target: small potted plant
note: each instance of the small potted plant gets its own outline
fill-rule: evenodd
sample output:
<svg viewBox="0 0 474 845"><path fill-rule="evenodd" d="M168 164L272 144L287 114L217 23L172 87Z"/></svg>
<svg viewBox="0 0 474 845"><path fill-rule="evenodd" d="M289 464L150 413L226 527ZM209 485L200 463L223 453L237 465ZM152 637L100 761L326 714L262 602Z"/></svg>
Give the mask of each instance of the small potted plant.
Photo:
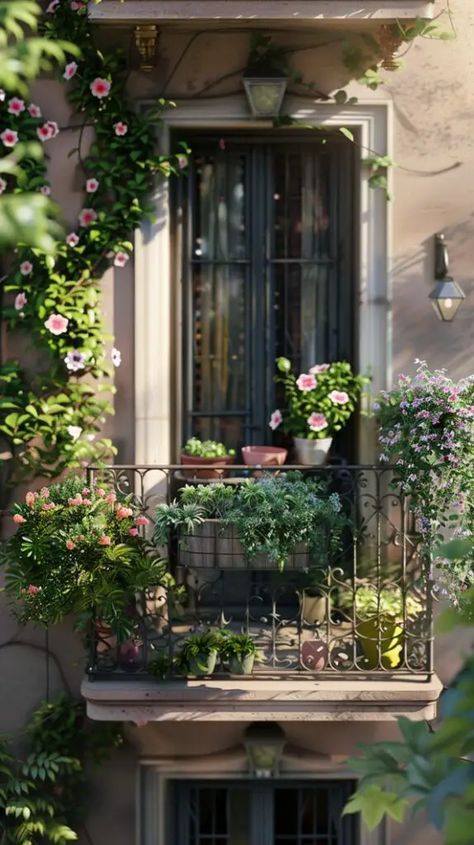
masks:
<svg viewBox="0 0 474 845"><path fill-rule="evenodd" d="M224 444L219 442L210 440L202 441L192 436L186 443L182 451L180 458L181 464L185 466L203 467L203 469L195 469L184 472L188 476L198 478L219 478L224 474L221 468L233 463L235 456L235 450L226 448Z"/></svg>
<svg viewBox="0 0 474 845"><path fill-rule="evenodd" d="M246 465L255 467L280 466L284 464L287 457L287 449L274 446L258 446L252 445L242 447L242 454L243 460Z"/></svg>
<svg viewBox="0 0 474 845"><path fill-rule="evenodd" d="M416 596L407 593L404 603L399 588L386 586L378 590L369 585L363 585L356 588L353 604L355 611L355 633L361 645L365 657L363 668L374 669L381 665L384 669L395 669L401 665L405 637L403 609L405 603L405 619L412 621L422 613L422 604Z"/></svg>
<svg viewBox="0 0 474 845"><path fill-rule="evenodd" d="M188 675L205 676L212 675L215 669L218 656L222 646L222 637L220 633L215 631L212 631L201 634L191 634L183 641L177 661L179 667L184 674Z"/></svg>
<svg viewBox="0 0 474 845"><path fill-rule="evenodd" d="M252 637L246 634L236 634L228 633L223 639L221 654L222 659L228 663L230 673L240 675L248 675L252 674L256 657L258 650Z"/></svg>
<svg viewBox="0 0 474 845"><path fill-rule="evenodd" d="M325 463L334 435L344 427L355 410L364 385L370 380L366 377L354 374L349 362L340 362L316 364L306 373L301 373L298 377L293 373L291 363L287 358L279 357L276 362L278 371L275 380L283 385L286 408L282 411L278 408L272 413L269 423L270 429L275 430L282 424L285 432L293 436L297 462L303 465L320 465Z"/></svg>

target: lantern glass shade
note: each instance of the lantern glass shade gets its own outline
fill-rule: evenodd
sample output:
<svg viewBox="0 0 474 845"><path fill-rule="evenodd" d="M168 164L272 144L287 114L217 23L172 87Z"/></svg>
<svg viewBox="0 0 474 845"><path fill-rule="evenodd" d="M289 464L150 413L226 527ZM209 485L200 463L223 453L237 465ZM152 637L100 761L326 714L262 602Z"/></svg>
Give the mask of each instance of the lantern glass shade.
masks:
<svg viewBox="0 0 474 845"><path fill-rule="evenodd" d="M254 116L259 117L266 118L278 116L282 105L288 82L288 79L284 77L270 77L266 78L252 77L244 77L243 82L251 112Z"/></svg>
<svg viewBox="0 0 474 845"><path fill-rule="evenodd" d="M457 283L452 279L448 277L438 282L430 297L434 308L439 318L443 321L452 321L465 298L465 294Z"/></svg>
<svg viewBox="0 0 474 845"><path fill-rule="evenodd" d="M284 733L276 723L254 723L247 729L244 742L247 754L250 775L260 778L268 778L278 775L280 763L286 739Z"/></svg>

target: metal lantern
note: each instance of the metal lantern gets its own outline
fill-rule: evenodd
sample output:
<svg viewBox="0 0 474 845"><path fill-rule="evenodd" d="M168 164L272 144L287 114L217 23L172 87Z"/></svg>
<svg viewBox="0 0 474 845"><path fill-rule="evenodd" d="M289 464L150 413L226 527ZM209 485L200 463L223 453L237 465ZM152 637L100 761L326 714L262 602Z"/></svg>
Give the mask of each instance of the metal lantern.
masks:
<svg viewBox="0 0 474 845"><path fill-rule="evenodd" d="M258 778L268 778L277 776L286 739L284 732L276 723L256 722L249 726L246 732L244 742L248 759L249 773Z"/></svg>
<svg viewBox="0 0 474 845"><path fill-rule="evenodd" d="M430 296L434 308L439 318L443 321L452 321L465 298L465 294L460 286L448 273L449 259L445 240L442 234L435 235L435 277L437 283Z"/></svg>
<svg viewBox="0 0 474 845"><path fill-rule="evenodd" d="M279 115L289 80L285 77L272 77L243 77L243 83L251 112L255 117L266 118L275 117Z"/></svg>

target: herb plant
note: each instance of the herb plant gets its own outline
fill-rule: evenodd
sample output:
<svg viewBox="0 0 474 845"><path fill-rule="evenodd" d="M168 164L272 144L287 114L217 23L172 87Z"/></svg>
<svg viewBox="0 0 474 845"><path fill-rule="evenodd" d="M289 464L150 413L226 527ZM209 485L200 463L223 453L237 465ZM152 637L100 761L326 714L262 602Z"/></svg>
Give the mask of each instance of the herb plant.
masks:
<svg viewBox="0 0 474 845"><path fill-rule="evenodd" d="M194 437L189 439L184 446L183 453L189 456L212 459L213 458L221 458L233 456L236 454L234 449L227 449L224 444L219 442L210 440L202 441Z"/></svg>

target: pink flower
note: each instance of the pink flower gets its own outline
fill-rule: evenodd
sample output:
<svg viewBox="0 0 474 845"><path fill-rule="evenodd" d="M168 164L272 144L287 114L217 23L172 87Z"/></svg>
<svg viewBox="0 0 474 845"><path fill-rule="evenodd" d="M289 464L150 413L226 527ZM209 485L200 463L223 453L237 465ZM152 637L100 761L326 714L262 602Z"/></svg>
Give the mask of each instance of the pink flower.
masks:
<svg viewBox="0 0 474 845"><path fill-rule="evenodd" d="M185 155L178 155L177 157L177 161L179 169L183 170L184 169L188 166L188 157Z"/></svg>
<svg viewBox="0 0 474 845"><path fill-rule="evenodd" d="M300 374L296 382L297 385L300 391L307 392L315 389L317 385L317 381L313 374Z"/></svg>
<svg viewBox="0 0 474 845"><path fill-rule="evenodd" d="M41 118L42 114L41 110L39 106L33 103L31 103L28 107L28 111L31 117L36 119Z"/></svg>
<svg viewBox="0 0 474 845"><path fill-rule="evenodd" d="M14 306L16 310L21 311L26 304L27 304L27 298L24 292L20 292L20 294L19 292L15 298L14 305Z"/></svg>
<svg viewBox="0 0 474 845"><path fill-rule="evenodd" d="M348 394L344 391L340 391L334 390L329 394L329 397L334 404L338 404L343 405L350 401Z"/></svg>
<svg viewBox="0 0 474 845"><path fill-rule="evenodd" d="M14 523L17 524L22 524L26 522L26 519L20 514L14 514L13 519Z"/></svg>
<svg viewBox="0 0 474 845"><path fill-rule="evenodd" d="M129 528L128 533L132 536L137 536L139 533L137 528L133 527L131 528Z"/></svg>
<svg viewBox="0 0 474 845"><path fill-rule="evenodd" d="M49 511L55 509L56 507L55 503L51 502L47 502L42 505L42 510L45 511Z"/></svg>
<svg viewBox="0 0 474 845"><path fill-rule="evenodd" d="M314 365L314 366L310 368L309 373L315 375L322 374L328 371L330 364L329 364L323 363L325 364Z"/></svg>
<svg viewBox="0 0 474 845"><path fill-rule="evenodd" d="M133 509L122 506L117 507L116 515L117 519L124 519L132 516L133 514Z"/></svg>
<svg viewBox="0 0 474 845"><path fill-rule="evenodd" d="M114 367L119 367L121 364L122 358L120 350L113 348L111 352L111 356L112 362Z"/></svg>
<svg viewBox="0 0 474 845"><path fill-rule="evenodd" d="M76 11L81 11L85 7L85 3L80 0L71 0L70 5L71 10Z"/></svg>
<svg viewBox="0 0 474 845"><path fill-rule="evenodd" d="M138 516L135 521L136 525L141 526L146 526L149 524L149 520L147 517L143 516Z"/></svg>
<svg viewBox="0 0 474 845"><path fill-rule="evenodd" d="M114 266L118 267L122 267L121 268L125 266L129 260L129 256L127 253L119 251L115 254L114 261Z"/></svg>
<svg viewBox="0 0 474 845"><path fill-rule="evenodd" d="M272 412L271 417L269 422L269 426L272 430L276 430L281 424L283 420L282 415L279 409Z"/></svg>
<svg viewBox="0 0 474 845"><path fill-rule="evenodd" d="M5 190L7 187L7 181L0 177L0 194L2 194Z"/></svg>
<svg viewBox="0 0 474 845"><path fill-rule="evenodd" d="M18 115L25 110L25 105L24 101L14 96L8 103L8 112L13 115Z"/></svg>
<svg viewBox="0 0 474 845"><path fill-rule="evenodd" d="M98 497L103 498L106 494L105 490L102 488L96 488L95 492Z"/></svg>
<svg viewBox="0 0 474 845"><path fill-rule="evenodd" d="M82 499L84 500L83 501L82 504L85 506L90 507L92 504L92 500L86 497Z"/></svg>
<svg viewBox="0 0 474 845"><path fill-rule="evenodd" d="M48 121L46 125L50 128L51 134L51 138L55 138L59 133L59 128L57 122L53 121Z"/></svg>
<svg viewBox="0 0 474 845"><path fill-rule="evenodd" d="M51 314L49 318L44 322L45 327L54 335L59 335L67 331L69 320L61 315L57 314Z"/></svg>
<svg viewBox="0 0 474 845"><path fill-rule="evenodd" d="M67 235L66 240L67 245L71 247L75 247L79 242L79 236L74 232L72 232Z"/></svg>
<svg viewBox="0 0 474 845"><path fill-rule="evenodd" d="M73 78L77 72L78 66L75 61L71 61L70 63L66 64L63 75L64 80L69 80Z"/></svg>
<svg viewBox="0 0 474 845"><path fill-rule="evenodd" d="M91 489L87 487L83 488L83 489L81 494L84 496L89 496L91 492L90 490Z"/></svg>
<svg viewBox="0 0 474 845"><path fill-rule="evenodd" d="M31 491L28 491L25 496L25 503L30 507L32 507L35 503L37 496L37 494Z"/></svg>
<svg viewBox="0 0 474 845"><path fill-rule="evenodd" d="M30 584L26 590L27 594L34 596L38 594L40 592L41 588L37 586Z"/></svg>
<svg viewBox="0 0 474 845"><path fill-rule="evenodd" d="M14 130L6 128L0 135L0 139L5 147L11 148L15 146L18 141L18 133Z"/></svg>
<svg viewBox="0 0 474 845"><path fill-rule="evenodd" d="M53 128L48 122L37 128L37 135L39 139L43 142L50 140L53 136Z"/></svg>
<svg viewBox="0 0 474 845"><path fill-rule="evenodd" d="M79 506L83 504L83 499L81 494L78 494L74 497L72 497L68 498L68 505L72 507L77 506Z"/></svg>
<svg viewBox="0 0 474 845"><path fill-rule="evenodd" d="M99 182L97 179L93 178L89 178L86 182L86 192L89 193L95 193L97 190L99 186Z"/></svg>
<svg viewBox="0 0 474 845"><path fill-rule="evenodd" d="M78 220L81 227L87 227L93 223L97 218L97 214L95 210L90 208L85 208L80 212Z"/></svg>
<svg viewBox="0 0 474 845"><path fill-rule="evenodd" d="M72 539L68 539L66 542L66 547L68 550L72 550L76 548L76 545Z"/></svg>
<svg viewBox="0 0 474 845"><path fill-rule="evenodd" d="M326 428L328 424L326 417L321 413L313 412L307 420L309 427L312 431L318 432Z"/></svg>
<svg viewBox="0 0 474 845"><path fill-rule="evenodd" d="M100 99L108 96L111 88L111 84L108 80L98 77L90 84L90 88L92 95Z"/></svg>
<svg viewBox="0 0 474 845"><path fill-rule="evenodd" d="M128 130L128 125L122 122L117 122L119 123L114 124L114 131L116 136L123 136L127 134Z"/></svg>
<svg viewBox="0 0 474 845"><path fill-rule="evenodd" d="M49 498L49 496L50 492L48 487L43 487L42 489L41 487L40 493L39 495L43 498Z"/></svg>
<svg viewBox="0 0 474 845"><path fill-rule="evenodd" d="M117 498L116 493L112 491L113 492L108 493L106 497L105 498L106 503L110 504L114 504Z"/></svg>
<svg viewBox="0 0 474 845"><path fill-rule="evenodd" d="M22 262L19 269L20 269L21 274L25 276L30 274L33 270L33 265L30 261L26 260L27 261Z"/></svg>
<svg viewBox="0 0 474 845"><path fill-rule="evenodd" d="M102 535L99 539L98 541L99 545L105 546L109 546L111 543L111 539L110 537L106 535Z"/></svg>
<svg viewBox="0 0 474 845"><path fill-rule="evenodd" d="M46 13L50 14L54 13L60 4L60 0L52 0L46 9Z"/></svg>
<svg viewBox="0 0 474 845"><path fill-rule="evenodd" d="M47 185L42 185L40 189L40 193L45 196L50 196L51 194L51 188Z"/></svg>

